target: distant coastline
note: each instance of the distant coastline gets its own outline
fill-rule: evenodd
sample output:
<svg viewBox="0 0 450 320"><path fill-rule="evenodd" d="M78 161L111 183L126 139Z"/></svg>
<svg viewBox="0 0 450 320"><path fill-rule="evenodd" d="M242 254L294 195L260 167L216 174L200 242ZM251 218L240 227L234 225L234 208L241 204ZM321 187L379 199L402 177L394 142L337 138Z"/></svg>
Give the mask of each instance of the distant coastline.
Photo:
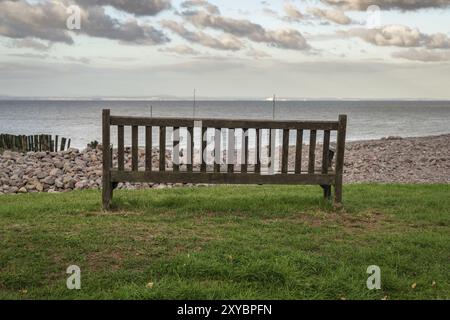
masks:
<svg viewBox="0 0 450 320"><path fill-rule="evenodd" d="M194 97L182 96L170 96L160 95L162 96L138 97L59 97L29 97L7 96L0 96L0 101L93 101L151 101L160 102L183 101L192 101ZM283 96L275 98L277 102L314 101L332 102L341 101L366 101L389 102L397 101L404 102L413 101L420 102L450 102L450 99L418 98L417 99L411 98L353 98L323 97L319 98L291 97L281 97ZM206 101L272 101L272 97L205 97L199 96L195 98L197 102Z"/></svg>
<svg viewBox="0 0 450 320"><path fill-rule="evenodd" d="M192 100L173 100L169 101L141 100L0 100L0 133L19 135L49 134L72 138L72 147L83 148L93 140L101 141L101 109L110 109L113 115L166 117L247 119L276 120L336 120L339 114L347 114L349 119L348 136L349 141L378 139L389 136L416 137L450 133L450 101L382 101L336 100L280 101L276 103L275 112L271 101L259 100L231 101L203 100L196 100L196 108L194 109ZM250 143L253 143L253 137L251 132ZM142 131L139 140L144 139Z"/></svg>

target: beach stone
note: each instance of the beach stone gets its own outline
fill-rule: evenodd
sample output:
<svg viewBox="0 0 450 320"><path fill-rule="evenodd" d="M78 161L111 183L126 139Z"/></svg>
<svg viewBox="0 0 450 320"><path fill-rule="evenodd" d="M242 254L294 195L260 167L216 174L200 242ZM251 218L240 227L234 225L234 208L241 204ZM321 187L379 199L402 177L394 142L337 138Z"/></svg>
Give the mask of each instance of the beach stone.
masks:
<svg viewBox="0 0 450 320"><path fill-rule="evenodd" d="M43 178L47 177L48 174L46 172L40 171L36 173L36 177L39 179L45 179Z"/></svg>
<svg viewBox="0 0 450 320"><path fill-rule="evenodd" d="M59 188L63 188L64 186L64 184L62 180L60 179L62 178L59 178L55 179L55 187Z"/></svg>
<svg viewBox="0 0 450 320"><path fill-rule="evenodd" d="M70 181L64 184L64 189L71 190L73 190L75 187L75 181L73 180Z"/></svg>
<svg viewBox="0 0 450 320"><path fill-rule="evenodd" d="M19 189L20 188L18 188L14 186L11 187L7 189L8 193L17 193Z"/></svg>
<svg viewBox="0 0 450 320"><path fill-rule="evenodd" d="M25 187L21 187L18 191L20 193L27 193L28 191Z"/></svg>
<svg viewBox="0 0 450 320"><path fill-rule="evenodd" d="M55 183L55 177L51 176L48 176L44 179L40 181L48 185L54 185Z"/></svg>
<svg viewBox="0 0 450 320"><path fill-rule="evenodd" d="M80 182L76 182L75 185L75 189L82 189L86 187L87 185L85 181L78 181Z"/></svg>
<svg viewBox="0 0 450 320"><path fill-rule="evenodd" d="M381 183L450 183L450 134L437 136L411 138L389 137L380 140L347 142L346 147L344 174L344 183L351 183L370 182ZM98 149L87 149L82 151L72 148L67 151L50 153L44 152L33 152L21 153L6 151L0 154L0 192L7 194L22 192L39 192L67 191L75 189L96 189L102 186L102 152ZM197 185L191 184L156 184L151 183L122 183L118 184L119 189L135 189L208 186L204 184ZM152 161L154 170L159 167L159 156L157 147L152 149ZM126 147L125 161L127 170L131 169L131 148ZM289 149L289 167L293 168L295 164L295 146ZM321 168L321 147L319 143L316 152L316 168ZM308 146L303 147L303 167L308 168ZM145 165L145 151L141 148L139 152L140 170ZM167 160L167 167L171 169L171 151L167 150L165 156ZM115 149L113 155L113 162L117 167L117 154ZM253 158L254 150L249 149L249 157ZM196 164L200 160L196 152ZM266 160L263 155L262 163ZM267 148L263 148L264 155Z"/></svg>
<svg viewBox="0 0 450 320"><path fill-rule="evenodd" d="M50 173L51 176L59 176L63 174L62 170L58 169L59 168L55 168L51 170Z"/></svg>
<svg viewBox="0 0 450 320"><path fill-rule="evenodd" d="M35 188L38 192L42 192L44 189L44 188L42 184L38 182L38 183L35 184Z"/></svg>

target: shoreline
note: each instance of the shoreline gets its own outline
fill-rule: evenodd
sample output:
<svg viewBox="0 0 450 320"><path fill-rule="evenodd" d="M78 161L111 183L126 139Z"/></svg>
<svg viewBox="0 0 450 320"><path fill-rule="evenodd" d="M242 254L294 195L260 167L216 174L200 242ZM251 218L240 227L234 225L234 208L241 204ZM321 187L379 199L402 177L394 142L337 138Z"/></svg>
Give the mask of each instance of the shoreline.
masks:
<svg viewBox="0 0 450 320"><path fill-rule="evenodd" d="M347 141L344 170L344 183L393 183L408 184L423 183L427 184L450 183L450 134L415 137L390 137L374 140ZM100 149L91 149L87 148L82 151L72 148L62 152L35 152L21 153L6 151L0 153L0 195L7 194L43 192L53 193L84 189L97 189L101 187L102 164ZM125 183L118 186L119 189L164 188L194 186L190 184L154 184L150 183L138 184ZM153 148L152 161L154 168L158 168L159 151ZM317 148L316 167L320 167L322 147L318 143ZM289 165L293 167L295 152L291 146L289 153ZM139 150L139 167L144 167L144 152ZM131 155L125 154L126 169L130 167L131 161ZM167 150L166 155L167 164L171 166L171 151ZM263 154L261 163L265 164L265 159ZM253 153L250 149L250 159ZM198 159L193 160L198 164Z"/></svg>

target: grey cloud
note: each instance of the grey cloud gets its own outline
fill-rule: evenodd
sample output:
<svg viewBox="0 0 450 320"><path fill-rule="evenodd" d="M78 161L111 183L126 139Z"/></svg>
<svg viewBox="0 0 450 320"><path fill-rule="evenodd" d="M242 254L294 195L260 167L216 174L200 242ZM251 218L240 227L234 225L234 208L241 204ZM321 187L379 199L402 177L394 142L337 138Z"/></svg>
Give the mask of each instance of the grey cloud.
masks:
<svg viewBox="0 0 450 320"><path fill-rule="evenodd" d="M72 62L86 64L90 64L91 62L92 61L88 58L84 57L79 58L79 57L64 56L62 57L65 61Z"/></svg>
<svg viewBox="0 0 450 320"><path fill-rule="evenodd" d="M45 51L49 50L52 46L52 43L47 43L30 38L26 38L22 39L18 39L12 42L12 46L18 48L30 48L39 51Z"/></svg>
<svg viewBox="0 0 450 320"><path fill-rule="evenodd" d="M247 56L252 58L259 59L264 58L268 58L272 56L265 52L264 51L258 50L251 48L246 53Z"/></svg>
<svg viewBox="0 0 450 320"><path fill-rule="evenodd" d="M283 8L286 15L286 20L293 21L300 21L304 19L305 18L304 16L293 4L289 2L285 2Z"/></svg>
<svg viewBox="0 0 450 320"><path fill-rule="evenodd" d="M25 53L14 53L12 54L8 54L8 56L12 57L27 58L32 59L36 59L43 60L41 59L46 59L50 56L47 54L43 54ZM1 0L0 1L1 3Z"/></svg>
<svg viewBox="0 0 450 320"><path fill-rule="evenodd" d="M91 61L89 58L83 57L61 56L63 57L54 56L46 53L41 54L29 53L11 53L13 54L8 54L8 56L13 57L25 58L38 60L49 59L55 61L61 61L73 63L89 64Z"/></svg>
<svg viewBox="0 0 450 320"><path fill-rule="evenodd" d="M55 42L60 42L72 44L73 40L65 28L67 15L65 6L47 2L34 5L30 4L25 1L0 1L0 35L11 38L19 39L28 38L36 38L43 39Z"/></svg>
<svg viewBox="0 0 450 320"><path fill-rule="evenodd" d="M69 3L64 1L58 2L46 2L31 4L23 0L14 2L10 1L0 1L0 35L15 39L36 39L47 40L51 42L60 42L68 44L73 44L73 40L71 34L66 26L66 21L68 17L67 8ZM85 34L90 36L118 40L125 42L136 44L162 44L170 40L160 31L148 25L139 25L136 19L129 19L124 23L107 15L104 8L96 6L85 9L81 9L81 29L72 31L81 34Z"/></svg>
<svg viewBox="0 0 450 320"><path fill-rule="evenodd" d="M161 24L186 40L208 47L220 50L227 50L236 51L242 49L244 46L242 42L238 39L230 35L223 35L219 38L217 37L213 37L203 32L199 31L191 31L187 29L181 24L174 21L164 20Z"/></svg>
<svg viewBox="0 0 450 320"><path fill-rule="evenodd" d="M422 33L417 29L410 28L406 26L398 25L389 25L381 28L372 29L360 28L356 28L345 31L338 32L338 34L350 36L358 37L372 44L379 46L417 47L425 47L433 49L444 48L450 48L450 39L446 35L441 33L429 35Z"/></svg>
<svg viewBox="0 0 450 320"><path fill-rule="evenodd" d="M415 61L428 62L437 62L450 61L450 51L446 50L439 50L439 51L423 49L411 49L407 50L398 52L395 52L391 55L395 58L398 58Z"/></svg>
<svg viewBox="0 0 450 320"><path fill-rule="evenodd" d="M321 1L327 4L332 5L348 10L352 10L365 11L369 6L374 5L378 5L382 9L391 9L410 10L414 10L426 8L445 8L450 6L450 0L323 0Z"/></svg>
<svg viewBox="0 0 450 320"><path fill-rule="evenodd" d="M184 17L195 26L200 27L208 27L213 29L220 30L238 37L247 38L255 42L264 43L268 44L272 46L286 49L305 50L310 48L302 34L296 30L291 29L273 30L267 30L260 25L247 20L230 18L219 16L211 15L204 12L196 11L192 12L184 12Z"/></svg>
<svg viewBox="0 0 450 320"><path fill-rule="evenodd" d="M153 16L171 7L171 0L75 0L75 2L81 6L87 7L98 6L105 6L109 5L119 10L123 11L137 15L144 16Z"/></svg>
<svg viewBox="0 0 450 320"><path fill-rule="evenodd" d="M187 0L189 1L184 1L181 5L182 8L187 9L198 7L201 7L205 9L208 13L215 14L220 14L220 10L217 6L212 4L207 1L203 0Z"/></svg>
<svg viewBox="0 0 450 320"><path fill-rule="evenodd" d="M308 12L315 17L316 17L330 21L339 24L343 25L347 25L352 23L352 20L347 16L346 16L344 12L340 10L330 9L322 9L315 7L310 7L312 8L308 8Z"/></svg>
<svg viewBox="0 0 450 320"><path fill-rule="evenodd" d="M159 49L160 52L175 53L179 55L197 55L200 53L199 52L188 46L184 45L177 45L179 46L169 47Z"/></svg>
<svg viewBox="0 0 450 320"><path fill-rule="evenodd" d="M101 7L93 7L86 11L82 21L82 26L80 32L92 36L118 40L131 43L140 44L147 44L152 45L165 43L170 40L160 31L149 25L140 25L136 20L132 19L122 23L112 18L105 13L105 9Z"/></svg>

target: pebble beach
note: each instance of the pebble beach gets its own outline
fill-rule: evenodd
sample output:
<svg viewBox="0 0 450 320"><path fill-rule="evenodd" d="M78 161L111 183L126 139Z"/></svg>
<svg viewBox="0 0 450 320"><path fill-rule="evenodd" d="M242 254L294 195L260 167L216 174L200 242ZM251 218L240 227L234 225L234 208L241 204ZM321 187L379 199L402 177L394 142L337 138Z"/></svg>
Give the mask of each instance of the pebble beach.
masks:
<svg viewBox="0 0 450 320"><path fill-rule="evenodd" d="M450 134L445 135L410 138L391 137L378 140L348 142L346 146L344 177L344 183L450 183ZM35 152L21 153L6 151L0 152L0 195L8 194L44 192L53 193L84 189L101 189L102 163L102 154L101 147L96 149L87 148L83 150L71 149L61 152ZM188 186L194 186L189 184L156 184L150 183L140 184L120 183L118 189L159 188L168 188ZM152 158L153 166L157 168L159 161L158 150L154 148ZM144 165L144 150L139 150L140 167ZM166 165L171 166L172 153L166 152ZM294 152L290 152L289 161L291 168L294 164ZM130 167L131 157L128 153L125 158L126 167ZM318 147L316 167L320 167L320 149Z"/></svg>

